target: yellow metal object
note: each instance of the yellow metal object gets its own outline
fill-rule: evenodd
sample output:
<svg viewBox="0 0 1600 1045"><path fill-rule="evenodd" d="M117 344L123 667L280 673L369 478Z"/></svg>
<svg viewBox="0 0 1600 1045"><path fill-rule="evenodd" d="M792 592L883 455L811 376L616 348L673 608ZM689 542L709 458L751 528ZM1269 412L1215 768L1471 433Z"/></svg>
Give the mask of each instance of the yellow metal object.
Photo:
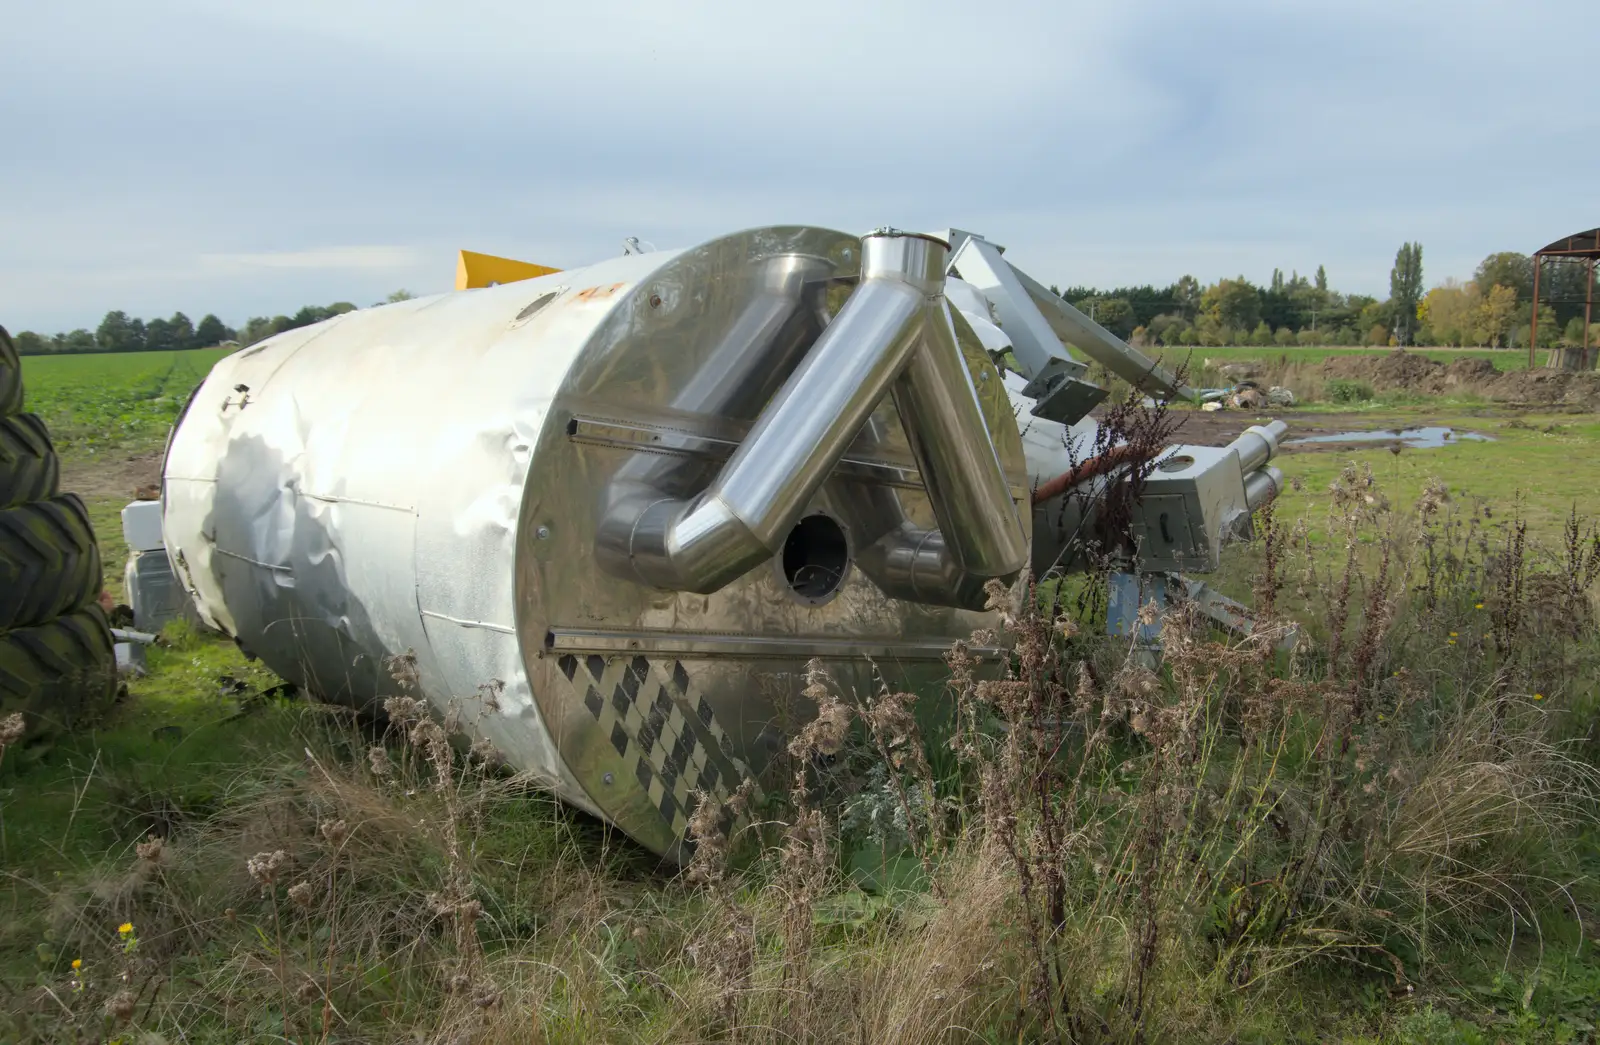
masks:
<svg viewBox="0 0 1600 1045"><path fill-rule="evenodd" d="M461 250L458 257L455 289L460 290L485 287L529 279L561 271L557 268L474 252Z"/></svg>

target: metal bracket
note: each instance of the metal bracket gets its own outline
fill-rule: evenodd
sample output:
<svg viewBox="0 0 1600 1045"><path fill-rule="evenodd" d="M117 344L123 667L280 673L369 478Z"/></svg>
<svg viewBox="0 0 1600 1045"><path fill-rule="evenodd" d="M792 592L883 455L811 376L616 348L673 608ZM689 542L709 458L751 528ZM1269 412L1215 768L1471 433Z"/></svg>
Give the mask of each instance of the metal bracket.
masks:
<svg viewBox="0 0 1600 1045"><path fill-rule="evenodd" d="M1030 413L1034 416L1068 425L1075 424L1107 397L1108 391L1100 386L1070 375L1053 360L1047 367L1046 372L1033 380L1023 389L1022 394L1036 400Z"/></svg>
<svg viewBox="0 0 1600 1045"><path fill-rule="evenodd" d="M1148 393L1166 394L1178 399L1193 399L1193 390L1178 381L1176 375L1125 342L1023 272L1013 267L1012 272L1030 300L1039 309L1046 324L1064 344L1070 344L1124 380Z"/></svg>
<svg viewBox="0 0 1600 1045"><path fill-rule="evenodd" d="M993 303L1000 319L1000 326L1011 340L1019 371L1031 381L1053 374L1079 379L1087 370L1086 365L1072 359L1042 313L1032 301L1012 266L1002 258L998 247L976 235L964 233L965 238L953 255L949 267L965 281L973 285Z"/></svg>

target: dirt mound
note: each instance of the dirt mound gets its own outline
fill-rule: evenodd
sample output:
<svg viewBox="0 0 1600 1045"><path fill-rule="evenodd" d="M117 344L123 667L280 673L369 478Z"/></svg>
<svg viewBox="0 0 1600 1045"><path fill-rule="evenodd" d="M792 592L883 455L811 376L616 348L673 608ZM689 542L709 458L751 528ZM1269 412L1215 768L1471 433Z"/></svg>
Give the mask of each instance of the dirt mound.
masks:
<svg viewBox="0 0 1600 1045"><path fill-rule="evenodd" d="M1491 361L1481 358L1461 358L1450 362L1444 369L1444 383L1448 386L1478 385L1490 383L1499 377L1500 373Z"/></svg>
<svg viewBox="0 0 1600 1045"><path fill-rule="evenodd" d="M1368 382L1378 391L1399 390L1430 392L1443 391L1445 366L1429 359L1399 350L1381 356L1345 356L1328 358L1323 365L1323 373L1326 378Z"/></svg>
<svg viewBox="0 0 1600 1045"><path fill-rule="evenodd" d="M1557 406L1574 407L1589 410L1600 410L1600 372L1575 372L1557 369L1538 368L1530 371L1513 371L1501 374L1483 388L1483 394L1498 401L1543 406Z"/></svg>
<svg viewBox="0 0 1600 1045"><path fill-rule="evenodd" d="M1402 391L1420 394L1441 394L1451 390L1472 391L1496 401L1542 406L1563 406L1594 410L1600 409L1600 373L1545 369L1498 371L1491 360L1476 357L1456 359L1446 364L1399 349L1382 356L1348 356L1328 358L1321 367L1324 378L1363 381L1378 391Z"/></svg>

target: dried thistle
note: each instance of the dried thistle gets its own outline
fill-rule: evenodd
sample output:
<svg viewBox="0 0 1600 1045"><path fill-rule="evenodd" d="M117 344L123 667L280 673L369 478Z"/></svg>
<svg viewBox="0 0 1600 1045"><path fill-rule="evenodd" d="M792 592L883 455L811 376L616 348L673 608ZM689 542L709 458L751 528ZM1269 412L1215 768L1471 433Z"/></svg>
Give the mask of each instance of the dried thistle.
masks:
<svg viewBox="0 0 1600 1045"><path fill-rule="evenodd" d="M1426 483L1416 506L1417 513L1426 519L1441 510L1450 500L1448 488L1438 477L1431 477Z"/></svg>
<svg viewBox="0 0 1600 1045"><path fill-rule="evenodd" d="M289 858L284 850L276 850L270 853L260 852L246 861L247 872L256 883L265 889L274 885L281 870Z"/></svg>
<svg viewBox="0 0 1600 1045"><path fill-rule="evenodd" d="M137 843L135 847L137 858L141 861L153 864L160 861L164 848L163 838L150 834L144 842Z"/></svg>
<svg viewBox="0 0 1600 1045"><path fill-rule="evenodd" d="M498 764L501 760L500 754L492 742L486 738L480 738L471 745L469 752L470 759L479 764L486 767Z"/></svg>
<svg viewBox="0 0 1600 1045"><path fill-rule="evenodd" d="M308 882L302 881L288 888L287 895L290 901L302 909L307 909L311 907L315 899L313 886Z"/></svg>
<svg viewBox="0 0 1600 1045"><path fill-rule="evenodd" d="M22 738L25 727L24 716L19 712L13 712L0 719L0 750L16 744Z"/></svg>
<svg viewBox="0 0 1600 1045"><path fill-rule="evenodd" d="M404 653L395 655L386 662L391 677L402 690L413 691L418 689L419 677L417 667L417 657L414 651L409 649Z"/></svg>
<svg viewBox="0 0 1600 1045"><path fill-rule="evenodd" d="M393 772L393 766L384 747L380 745L373 745L368 752L368 763L373 774L379 777L387 777Z"/></svg>
<svg viewBox="0 0 1600 1045"><path fill-rule="evenodd" d="M412 728L409 739L412 745L422 752L435 771L435 789L441 791L447 790L452 778L453 754L447 733L441 725L429 718L424 717Z"/></svg>
<svg viewBox="0 0 1600 1045"><path fill-rule="evenodd" d="M133 1017L136 1006L136 997L130 990L120 990L105 1003L105 1014L119 1024L127 1023Z"/></svg>
<svg viewBox="0 0 1600 1045"><path fill-rule="evenodd" d="M403 729L413 723L427 716L427 708L425 703L415 698L404 696L388 697L384 702L384 709L391 722Z"/></svg>
<svg viewBox="0 0 1600 1045"><path fill-rule="evenodd" d="M343 844L349 834L349 829L345 820L341 818L335 820L322 822L319 826L319 831L322 836L329 844L337 847Z"/></svg>
<svg viewBox="0 0 1600 1045"><path fill-rule="evenodd" d="M801 693L818 704L818 715L789 743L788 750L792 757L805 761L817 755L836 756L844 746L853 712L828 685L831 680L819 659L813 659L808 664L806 674L807 685Z"/></svg>
<svg viewBox="0 0 1600 1045"><path fill-rule="evenodd" d="M688 833L694 844L694 850L687 869L687 880L693 884L715 885L721 882L725 876L728 853L728 839L723 827L724 806L705 791L697 790L691 795L696 804L688 823Z"/></svg>

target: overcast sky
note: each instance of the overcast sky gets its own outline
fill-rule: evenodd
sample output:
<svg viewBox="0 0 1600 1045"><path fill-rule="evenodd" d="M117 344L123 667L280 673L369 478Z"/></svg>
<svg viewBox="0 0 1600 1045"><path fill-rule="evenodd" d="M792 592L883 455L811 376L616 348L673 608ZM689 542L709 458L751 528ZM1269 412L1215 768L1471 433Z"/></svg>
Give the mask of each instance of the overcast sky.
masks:
<svg viewBox="0 0 1600 1045"><path fill-rule="evenodd" d="M1265 282L1274 266L1308 272L1325 263L1334 288L1384 295L1396 247L1422 241L1427 282L1467 275L1486 252L1533 249L1567 232L1600 225L1600 93L1595 84L1600 12L1595 0L1396 0L1041 3L843 0L726 3L466 0L0 0L0 321L13 330L91 327L112 307L141 316L217 313L229 323L342 299L365 305L402 286L420 294L449 288L461 246L569 268L619 253L623 236L673 248L753 225L806 222L859 232L880 225L979 230L1044 283L1108 285L1242 274Z"/></svg>

